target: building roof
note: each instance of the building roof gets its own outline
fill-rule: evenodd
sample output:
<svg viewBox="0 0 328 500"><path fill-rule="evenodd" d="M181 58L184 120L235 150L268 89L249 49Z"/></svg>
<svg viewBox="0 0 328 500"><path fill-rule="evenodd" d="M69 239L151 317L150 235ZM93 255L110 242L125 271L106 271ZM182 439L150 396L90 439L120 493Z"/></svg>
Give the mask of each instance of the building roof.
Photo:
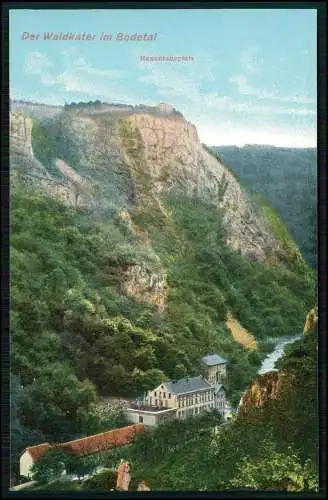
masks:
<svg viewBox="0 0 328 500"><path fill-rule="evenodd" d="M145 428L143 424L136 424L109 431L80 439L54 445L50 445L49 443L45 443L32 447L27 448L23 451L28 451L35 462L45 451L52 449L55 450L60 450L72 453L76 455L82 456L108 450L116 446L122 446L131 442L136 433L143 431Z"/></svg>
<svg viewBox="0 0 328 500"><path fill-rule="evenodd" d="M167 389L170 393L177 394L182 394L211 388L212 386L201 376L196 376L198 377L186 378L175 381L169 381L165 382Z"/></svg>
<svg viewBox="0 0 328 500"><path fill-rule="evenodd" d="M32 447L28 447L23 451L28 451L34 461L35 461L43 454L51 448L51 445L48 443L43 443Z"/></svg>
<svg viewBox="0 0 328 500"><path fill-rule="evenodd" d="M210 355L204 356L201 361L203 363L207 365L208 366L214 366L220 364L226 364L227 362L227 360L216 354L212 354Z"/></svg>
<svg viewBox="0 0 328 500"><path fill-rule="evenodd" d="M74 454L82 456L105 451L117 446L122 446L131 442L137 432L144 431L144 424L136 424L109 431L84 438L60 444L62 450L70 452Z"/></svg>
<svg viewBox="0 0 328 500"><path fill-rule="evenodd" d="M219 391L223 389L225 391L226 391L225 387L221 384L219 384L215 386L215 393L221 392Z"/></svg>

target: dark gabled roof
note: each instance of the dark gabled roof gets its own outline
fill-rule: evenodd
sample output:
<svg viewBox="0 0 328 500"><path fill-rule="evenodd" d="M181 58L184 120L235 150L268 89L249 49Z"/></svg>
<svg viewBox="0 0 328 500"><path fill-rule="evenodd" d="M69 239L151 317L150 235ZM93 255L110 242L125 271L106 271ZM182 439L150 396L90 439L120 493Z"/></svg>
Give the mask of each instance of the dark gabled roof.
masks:
<svg viewBox="0 0 328 500"><path fill-rule="evenodd" d="M212 387L202 376L196 376L198 377L186 378L175 381L168 381L164 383L167 388L168 392L175 394L181 394L193 392L205 389L208 389Z"/></svg>
<svg viewBox="0 0 328 500"><path fill-rule="evenodd" d="M208 366L214 366L220 364L226 364L227 362L227 360L216 354L212 354L210 355L204 356L201 361L203 363L207 365Z"/></svg>
<svg viewBox="0 0 328 500"><path fill-rule="evenodd" d="M221 384L219 384L215 386L215 393L218 393L222 388L226 393L226 391L225 387Z"/></svg>

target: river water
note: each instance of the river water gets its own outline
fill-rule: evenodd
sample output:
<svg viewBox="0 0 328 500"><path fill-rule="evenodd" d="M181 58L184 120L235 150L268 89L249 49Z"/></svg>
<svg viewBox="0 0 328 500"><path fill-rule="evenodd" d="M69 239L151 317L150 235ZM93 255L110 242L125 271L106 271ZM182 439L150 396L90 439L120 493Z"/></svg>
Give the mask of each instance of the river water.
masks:
<svg viewBox="0 0 328 500"><path fill-rule="evenodd" d="M275 363L284 353L285 346L298 340L303 336L300 333L299 335L291 336L280 337L279 339L270 339L271 343L275 345L275 347L273 351L267 355L263 361L261 366L257 374L263 374L267 372L275 370Z"/></svg>
<svg viewBox="0 0 328 500"><path fill-rule="evenodd" d="M272 352L267 355L263 361L260 368L257 373L261 375L262 374L272 371L276 371L275 364L278 359L284 354L284 350L287 345L294 342L303 336L299 333L298 335L275 338L268 339L271 344L275 346ZM243 394L239 402L238 408L241 406L243 397L247 390Z"/></svg>

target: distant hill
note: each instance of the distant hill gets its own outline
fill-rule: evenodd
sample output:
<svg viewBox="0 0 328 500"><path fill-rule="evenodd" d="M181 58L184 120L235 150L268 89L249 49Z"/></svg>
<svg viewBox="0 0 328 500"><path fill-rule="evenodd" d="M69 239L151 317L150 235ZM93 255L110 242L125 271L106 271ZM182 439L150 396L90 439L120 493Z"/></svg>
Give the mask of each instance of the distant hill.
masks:
<svg viewBox="0 0 328 500"><path fill-rule="evenodd" d="M212 147L216 152L220 153L227 164L251 192L256 192L265 198L276 211L284 221L287 227L308 263L314 268L316 264L316 180L317 152L316 148L283 148L264 145L245 145L244 147L228 146L218 146Z"/></svg>

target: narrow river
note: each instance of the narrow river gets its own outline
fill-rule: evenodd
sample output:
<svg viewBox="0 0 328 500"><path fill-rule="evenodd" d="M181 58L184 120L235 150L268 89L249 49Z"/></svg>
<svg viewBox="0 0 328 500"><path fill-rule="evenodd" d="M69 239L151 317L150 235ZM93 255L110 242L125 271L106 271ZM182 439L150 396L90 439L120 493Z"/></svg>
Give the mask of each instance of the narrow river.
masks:
<svg viewBox="0 0 328 500"><path fill-rule="evenodd" d="M277 339L271 339L271 341L275 346L274 350L266 356L266 357L263 361L261 366L257 374L263 374L270 371L275 370L275 363L284 353L285 346L298 340L303 336L300 334L298 335L281 337Z"/></svg>
<svg viewBox="0 0 328 500"><path fill-rule="evenodd" d="M284 350L287 345L294 342L302 337L302 334L292 336L287 336L276 338L269 339L270 343L275 346L272 352L267 355L263 361L260 368L257 373L261 375L270 371L276 371L275 365L276 361L284 354ZM240 407L242 399L244 395L247 391L245 391L242 396L239 402L238 408Z"/></svg>

